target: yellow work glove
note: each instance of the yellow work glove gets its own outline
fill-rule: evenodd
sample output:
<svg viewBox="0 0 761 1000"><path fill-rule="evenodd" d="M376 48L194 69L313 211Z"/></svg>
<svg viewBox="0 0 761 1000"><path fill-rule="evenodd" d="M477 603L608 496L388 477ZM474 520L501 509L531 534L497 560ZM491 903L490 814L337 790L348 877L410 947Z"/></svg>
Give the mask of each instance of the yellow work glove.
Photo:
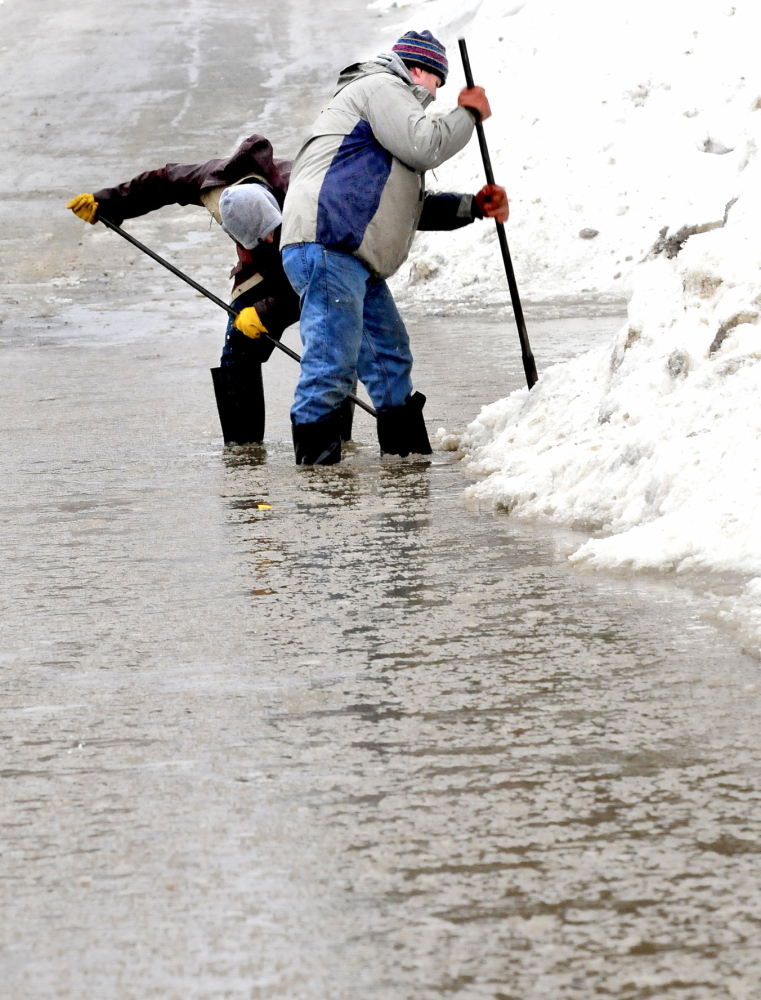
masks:
<svg viewBox="0 0 761 1000"><path fill-rule="evenodd" d="M77 196L67 203L66 208L72 210L74 214L84 221L94 225L97 220L98 203L90 193L84 193Z"/></svg>
<svg viewBox="0 0 761 1000"><path fill-rule="evenodd" d="M268 332L262 323L257 311L254 307L246 307L238 313L234 322L234 327L246 336L252 339L258 339L264 333Z"/></svg>

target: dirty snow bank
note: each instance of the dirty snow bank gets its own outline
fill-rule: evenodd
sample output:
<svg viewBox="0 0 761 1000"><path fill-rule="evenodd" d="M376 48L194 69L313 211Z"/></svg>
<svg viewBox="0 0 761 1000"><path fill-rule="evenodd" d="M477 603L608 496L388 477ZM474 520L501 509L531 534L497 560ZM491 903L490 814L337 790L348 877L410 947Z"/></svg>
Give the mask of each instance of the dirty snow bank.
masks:
<svg viewBox="0 0 761 1000"><path fill-rule="evenodd" d="M488 89L494 114L485 127L497 178L509 189L512 214L507 233L523 298L539 301L580 296L618 302L629 296L631 273L666 225L672 231L722 220L732 183L748 154L747 111L760 94L757 52L761 13L757 0L721 0L697 4L690 0L638 0L637 4L594 0L438 0L421 4L400 0L374 0L372 7L409 7L411 28L431 27L447 43L452 71L434 109L449 110L463 81L455 38L461 33L467 38L475 77ZM409 260L395 280L395 293L414 295L416 302L508 302L493 225L478 223L456 234L419 234ZM428 176L428 187L444 190L476 190L484 181L476 139L465 151Z"/></svg>
<svg viewBox="0 0 761 1000"><path fill-rule="evenodd" d="M570 559L593 566L716 574L745 584L723 613L745 632L750 647L761 649L761 333L761 159L753 154L725 193L730 203L723 226L679 240L660 240L650 259L636 269L628 322L612 344L546 370L531 393L524 389L483 409L459 442L470 474L486 478L468 492L527 517L541 517L603 534L582 546Z"/></svg>
<svg viewBox="0 0 761 1000"><path fill-rule="evenodd" d="M523 389L485 408L456 443L464 452L467 473L483 480L469 489L470 496L502 506L523 517L538 517L599 533L571 556L572 561L595 567L706 573L745 584L723 612L745 632L752 648L761 649L761 355L761 330L758 323L761 304L761 163L756 161L744 171L745 188L731 208L724 228L692 236L677 256L668 258L668 249L638 268L628 322L612 344L546 370L531 393Z"/></svg>
<svg viewBox="0 0 761 1000"><path fill-rule="evenodd" d="M756 0L694 5L684 2L613 5L596 1L530 0L510 19L499 14L511 5L498 0L484 0L468 32L474 65L491 67L487 87L500 80L516 105L491 129L496 161L507 164L515 211L509 234L524 287L535 297L570 294L589 287L609 293L612 267L633 256L628 322L612 344L541 372L539 384L486 407L461 437L449 435L449 445L463 450L465 471L481 481L467 490L471 496L509 509L515 516L548 519L595 534L570 559L593 567L674 572L722 585L722 615L742 630L749 649L761 650L761 327L761 82L755 48L761 14ZM446 298L473 285L481 299L497 271L495 248L482 232L467 232L455 276L425 248L412 263L416 292ZM587 241L576 234L583 225L600 231Z"/></svg>

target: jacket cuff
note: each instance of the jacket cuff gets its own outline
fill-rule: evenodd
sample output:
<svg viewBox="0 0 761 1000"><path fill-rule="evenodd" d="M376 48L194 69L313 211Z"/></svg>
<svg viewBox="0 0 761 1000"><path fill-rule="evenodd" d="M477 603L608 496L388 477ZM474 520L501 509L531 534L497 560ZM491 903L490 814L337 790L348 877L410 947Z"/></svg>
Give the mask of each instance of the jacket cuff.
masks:
<svg viewBox="0 0 761 1000"><path fill-rule="evenodd" d="M471 220L479 219L483 219L484 215L479 208L475 195L463 195L460 212L459 210L457 215L466 214L463 210L465 206L466 200L470 203L467 206L467 213Z"/></svg>
<svg viewBox="0 0 761 1000"><path fill-rule="evenodd" d="M93 197L98 205L96 220L102 217L107 219L116 225L120 226L124 220L124 217L115 204L113 199L109 198L109 193L107 189L103 189L100 191L94 192Z"/></svg>

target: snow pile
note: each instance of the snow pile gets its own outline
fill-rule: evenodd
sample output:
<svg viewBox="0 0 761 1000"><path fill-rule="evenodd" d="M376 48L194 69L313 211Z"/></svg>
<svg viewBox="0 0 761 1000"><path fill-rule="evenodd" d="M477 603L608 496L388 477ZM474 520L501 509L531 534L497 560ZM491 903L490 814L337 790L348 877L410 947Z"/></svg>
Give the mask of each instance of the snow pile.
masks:
<svg viewBox="0 0 761 1000"><path fill-rule="evenodd" d="M736 177L725 223L707 231L660 238L649 259L636 269L628 322L612 344L547 370L531 393L524 389L483 409L460 441L470 474L487 478L469 491L527 517L543 517L608 536L587 541L570 559L595 566L721 574L722 583L744 581L745 586L724 613L744 631L752 648L761 648L761 428L761 326L761 159L754 154ZM761 114L753 126L761 132Z"/></svg>
<svg viewBox="0 0 761 1000"><path fill-rule="evenodd" d="M746 188L729 211L725 227L691 237L675 257L669 244L638 269L628 322L612 344L546 370L530 394L525 388L483 409L457 444L466 452L469 473L488 478L469 490L473 496L488 497L521 515L547 517L566 525L610 533L612 537L589 541L572 558L592 564L761 575L761 531L755 526L761 506L761 365L761 332L758 322L761 305L761 161L746 169Z"/></svg>
<svg viewBox="0 0 761 1000"><path fill-rule="evenodd" d="M466 36L476 80L487 88L494 114L485 127L497 179L506 186L512 202L508 236L522 295L533 301L595 296L604 302L628 297L630 274L666 225L672 232L721 220L739 169L754 150L748 117L761 93L757 41L761 24L761 7L756 0L670 0L638 0L637 4L592 0L435 0L410 6L410 27L432 29L448 44L451 78L434 108L450 109L463 80L455 37ZM487 222L452 235L421 234L394 287L399 294L406 288L420 301L508 302L493 226ZM445 190L476 190L483 182L483 170L475 139L465 151L428 176L429 187ZM405 7L403 0L374 0L373 7Z"/></svg>
<svg viewBox="0 0 761 1000"><path fill-rule="evenodd" d="M628 322L611 347L601 348L547 370L530 394L525 388L483 409L457 444L465 452L467 473L484 479L468 490L471 496L490 501L523 517L544 518L604 535L590 540L571 556L572 561L599 567L720 574L724 583L743 581L747 584L728 613L747 632L755 649L761 647L761 410L761 330L758 323L761 298L761 162L746 169L746 187L728 213L725 227L690 238L676 257L668 246L638 270Z"/></svg>
<svg viewBox="0 0 761 1000"><path fill-rule="evenodd" d="M613 344L544 371L537 386L485 407L463 436L449 442L463 451L466 471L480 481L467 492L527 518L541 518L594 533L571 557L574 562L601 568L670 571L720 584L724 617L743 630L749 648L761 650L761 409L761 157L761 76L755 51L761 8L755 0L703 4L642 2L620 5L594 0L529 0L517 13L507 0L484 0L467 31L472 60L489 91L512 97L512 106L491 128L493 156L510 179L514 214L509 233L521 285L534 299L592 292L610 296L630 256L628 321ZM421 297L451 298L472 291L482 302L500 272L491 234L473 227L463 237L455 268L441 259L441 234L430 235L411 263L411 279ZM452 22L463 3L429 4ZM451 188L455 163L438 173L441 188Z"/></svg>

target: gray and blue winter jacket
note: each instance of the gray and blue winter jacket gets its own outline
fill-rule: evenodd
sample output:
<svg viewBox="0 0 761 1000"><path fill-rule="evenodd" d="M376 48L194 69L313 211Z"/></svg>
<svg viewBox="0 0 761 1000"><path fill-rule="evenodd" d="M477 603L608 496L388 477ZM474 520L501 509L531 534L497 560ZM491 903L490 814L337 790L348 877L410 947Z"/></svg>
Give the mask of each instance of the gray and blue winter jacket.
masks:
<svg viewBox="0 0 761 1000"><path fill-rule="evenodd" d="M310 241L358 256L377 277L389 277L404 263L417 229L454 229L471 222L478 214L472 195L425 193L425 171L443 163L466 145L474 129L474 116L462 106L443 116L430 119L424 111L433 98L425 88L414 84L408 71L395 53L380 55L376 61L351 65L340 74L337 91L327 108L320 114L295 161L284 206L281 246Z"/></svg>

